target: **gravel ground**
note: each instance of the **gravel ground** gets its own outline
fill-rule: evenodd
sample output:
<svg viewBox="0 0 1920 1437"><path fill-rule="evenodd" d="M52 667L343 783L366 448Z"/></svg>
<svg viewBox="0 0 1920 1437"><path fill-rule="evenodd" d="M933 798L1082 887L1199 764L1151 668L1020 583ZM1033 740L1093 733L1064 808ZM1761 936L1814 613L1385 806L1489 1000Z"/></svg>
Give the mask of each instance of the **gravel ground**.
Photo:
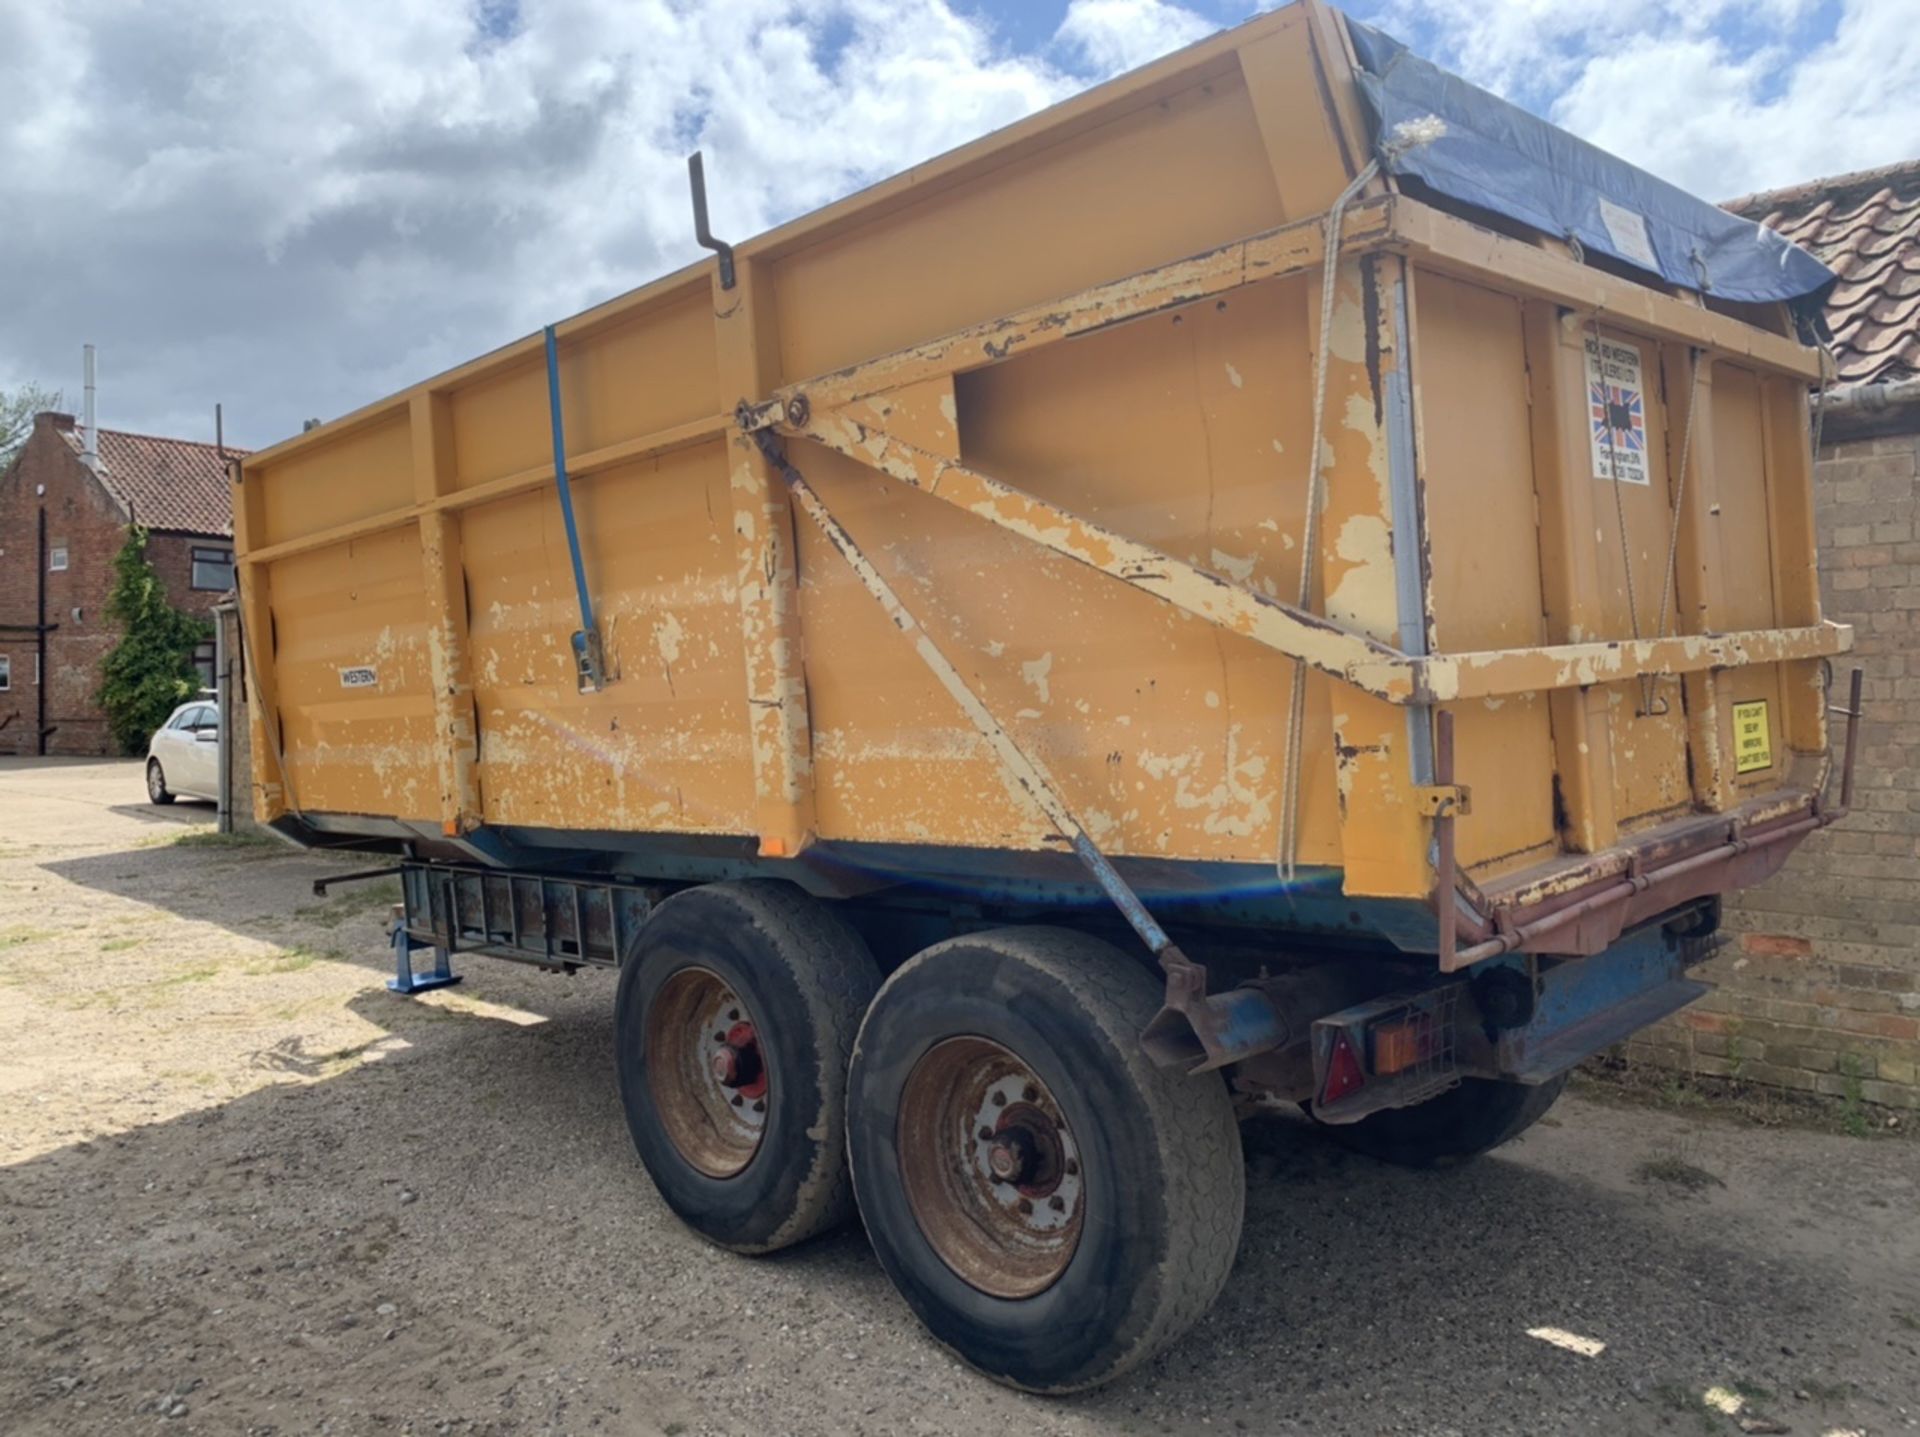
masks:
<svg viewBox="0 0 1920 1437"><path fill-rule="evenodd" d="M1895 1432L1920 1429L1920 1148L1899 1138L1864 1140L1567 1098L1527 1140L1460 1172L1407 1174L1340 1151L1296 1119L1260 1118L1247 1128L1248 1234L1224 1297L1195 1333L1142 1371L1095 1395L1061 1402L1024 1398L971 1375L920 1335L855 1229L758 1262L711 1250L670 1217L632 1156L613 1087L609 975L558 978L478 959L463 986L411 1001L388 995L378 921L393 892L353 888L316 901L309 880L349 861L210 841L210 808L144 806L138 764L0 760L0 1428L5 1433L948 1433L1534 1433ZM1529 1333L1536 1328L1606 1344L1592 1357Z"/></svg>

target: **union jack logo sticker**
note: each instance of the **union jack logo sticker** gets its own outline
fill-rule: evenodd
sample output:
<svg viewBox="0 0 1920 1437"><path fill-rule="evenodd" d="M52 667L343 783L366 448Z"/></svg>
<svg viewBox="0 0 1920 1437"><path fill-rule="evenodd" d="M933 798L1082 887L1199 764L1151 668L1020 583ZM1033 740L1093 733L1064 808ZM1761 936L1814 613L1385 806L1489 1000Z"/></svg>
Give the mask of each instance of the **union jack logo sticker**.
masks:
<svg viewBox="0 0 1920 1437"><path fill-rule="evenodd" d="M1637 347L1613 339L1587 339L1587 395L1590 443L1594 475L1597 479L1641 486L1650 486L1650 439L1641 353Z"/></svg>
<svg viewBox="0 0 1920 1437"><path fill-rule="evenodd" d="M1637 391L1602 383L1592 383L1589 389L1594 442L1604 449L1610 441L1620 452L1637 455L1645 449L1644 405L1642 395Z"/></svg>

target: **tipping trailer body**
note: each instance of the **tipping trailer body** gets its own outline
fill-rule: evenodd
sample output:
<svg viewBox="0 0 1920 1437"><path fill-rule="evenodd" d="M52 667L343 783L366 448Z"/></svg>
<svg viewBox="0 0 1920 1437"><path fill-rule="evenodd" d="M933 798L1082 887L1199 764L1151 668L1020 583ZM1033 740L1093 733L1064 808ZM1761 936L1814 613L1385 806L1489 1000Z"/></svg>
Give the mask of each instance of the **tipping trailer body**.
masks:
<svg viewBox="0 0 1920 1437"><path fill-rule="evenodd" d="M299 839L387 844L423 861L593 871L673 883L765 872L833 896L912 886L1040 903L1098 895L998 744L1012 743L1145 901L1200 920L1366 936L1458 968L1501 953L1596 954L1632 925L1767 873L1828 817L1827 662L1849 639L1819 613L1807 409L1821 357L1795 336L1788 304L1703 293L1453 192L1422 122L1394 129L1394 57L1320 4L1280 9L693 266L234 465L257 818ZM944 654L978 714L916 653ZM1323 495L1308 524L1317 411ZM796 506L781 454L817 507ZM875 600L876 574L913 629Z"/></svg>
<svg viewBox="0 0 1920 1437"><path fill-rule="evenodd" d="M635 1146L669 1208L717 1244L762 1253L860 1214L881 1266L938 1340L1003 1382L1053 1393L1099 1385L1173 1340L1225 1284L1245 1206L1235 1098L1298 1101L1338 1142L1415 1167L1473 1157L1538 1121L1573 1063L1696 997L1722 891L1763 877L1847 803L1851 756L1829 801L1828 661L1850 638L1819 614L1807 398L1823 367L1796 332L1832 278L1812 258L1434 70L1313 0L1301 0L739 247L687 269L234 466L257 816L292 839L396 850L405 905L392 932L402 993L453 981L452 952L616 968L614 1068Z"/></svg>

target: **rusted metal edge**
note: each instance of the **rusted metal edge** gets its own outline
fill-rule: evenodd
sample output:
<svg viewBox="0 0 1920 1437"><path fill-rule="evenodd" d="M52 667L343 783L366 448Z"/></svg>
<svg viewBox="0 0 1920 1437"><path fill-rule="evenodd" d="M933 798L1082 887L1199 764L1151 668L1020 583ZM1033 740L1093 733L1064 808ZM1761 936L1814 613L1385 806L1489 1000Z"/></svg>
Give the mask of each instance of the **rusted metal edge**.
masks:
<svg viewBox="0 0 1920 1437"><path fill-rule="evenodd" d="M1825 621L1814 626L1444 654L1401 660L1420 672L1416 687L1440 701L1465 700L1589 686L1642 675L1663 676L1834 656L1852 649L1852 627ZM1363 670L1351 677L1379 684L1388 676Z"/></svg>
<svg viewBox="0 0 1920 1437"><path fill-rule="evenodd" d="M905 385L995 363L1006 358L1261 281L1309 271L1319 264L1325 248L1324 217L1317 216L961 329L939 338L780 388L766 403L750 407L746 428L757 429L784 422L788 403L799 398L819 412ZM1384 197L1351 206L1342 219L1341 253L1354 254L1378 247L1392 237L1395 199Z"/></svg>
<svg viewBox="0 0 1920 1437"><path fill-rule="evenodd" d="M1540 951L1557 933L1688 879L1704 880L1709 871L1731 867L1751 854L1800 839L1847 816L1852 798L1861 712L1862 670L1852 673L1848 707L1833 711L1849 720L1840 769L1840 801L1835 805L1824 802L1824 782L1832 776L1830 765L1823 772L1820 787L1806 796L1804 804L1754 824L1753 807L1720 818L1718 838L1674 852L1665 862L1647 864L1639 853L1627 852L1625 873L1613 878L1597 877L1589 887L1566 890L1551 904L1495 901L1480 912L1473 904L1463 923L1451 873L1450 816L1436 817L1436 839L1442 839L1436 876L1435 906L1439 921L1439 968L1448 973L1512 951ZM1445 750L1451 771L1451 727L1444 725L1439 747ZM1463 948L1457 943L1463 931L1478 940ZM1530 919L1521 920L1528 907L1535 911Z"/></svg>

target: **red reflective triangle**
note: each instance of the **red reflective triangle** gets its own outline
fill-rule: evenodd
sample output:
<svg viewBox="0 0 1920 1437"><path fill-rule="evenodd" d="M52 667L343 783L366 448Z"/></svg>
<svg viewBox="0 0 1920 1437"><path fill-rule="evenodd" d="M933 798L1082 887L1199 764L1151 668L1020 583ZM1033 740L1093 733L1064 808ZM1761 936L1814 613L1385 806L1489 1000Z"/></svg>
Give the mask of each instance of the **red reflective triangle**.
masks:
<svg viewBox="0 0 1920 1437"><path fill-rule="evenodd" d="M1321 1105L1331 1105L1363 1086L1366 1079L1360 1060L1346 1032L1340 1029L1335 1034L1327 1063L1325 1079L1319 1101Z"/></svg>

